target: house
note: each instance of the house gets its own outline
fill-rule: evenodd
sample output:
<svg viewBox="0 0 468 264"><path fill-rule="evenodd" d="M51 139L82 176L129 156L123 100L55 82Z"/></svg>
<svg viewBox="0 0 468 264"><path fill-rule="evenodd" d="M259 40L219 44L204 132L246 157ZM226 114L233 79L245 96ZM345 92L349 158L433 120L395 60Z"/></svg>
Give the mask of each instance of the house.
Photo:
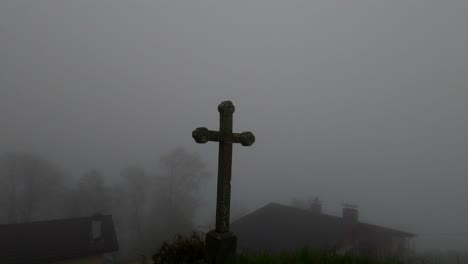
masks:
<svg viewBox="0 0 468 264"><path fill-rule="evenodd" d="M0 225L0 263L5 264L40 264L44 263L61 264L100 264L105 262L106 253L110 253L118 250L118 243L111 215L103 215L97 214L91 217L42 221L14 224L6 224Z"/></svg>
<svg viewBox="0 0 468 264"><path fill-rule="evenodd" d="M345 205L342 217L323 214L319 203L314 203L309 210L301 209L275 203L271 203L233 222L230 229L238 236L238 250L243 251L263 251L275 253L285 251L292 251L306 247L319 250L333 250L337 252L371 256L404 256L411 252L410 241L415 235L410 233L370 224L358 222L358 207Z"/></svg>

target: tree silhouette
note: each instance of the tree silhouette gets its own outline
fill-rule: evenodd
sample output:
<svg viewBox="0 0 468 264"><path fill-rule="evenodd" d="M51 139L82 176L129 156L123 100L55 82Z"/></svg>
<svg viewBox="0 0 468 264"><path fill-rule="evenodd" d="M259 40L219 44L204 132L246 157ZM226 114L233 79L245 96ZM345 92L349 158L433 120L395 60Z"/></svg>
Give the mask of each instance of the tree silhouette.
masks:
<svg viewBox="0 0 468 264"><path fill-rule="evenodd" d="M1 192L4 196L5 203L2 204L5 208L7 223L28 222L34 220L38 220L41 218L47 218L47 214L40 210L49 210L47 213L50 213L50 207L45 205L50 204L54 199L56 195L60 193L62 186L64 173L55 165L41 157L35 154L14 152L16 153L7 153L0 157L0 172Z"/></svg>

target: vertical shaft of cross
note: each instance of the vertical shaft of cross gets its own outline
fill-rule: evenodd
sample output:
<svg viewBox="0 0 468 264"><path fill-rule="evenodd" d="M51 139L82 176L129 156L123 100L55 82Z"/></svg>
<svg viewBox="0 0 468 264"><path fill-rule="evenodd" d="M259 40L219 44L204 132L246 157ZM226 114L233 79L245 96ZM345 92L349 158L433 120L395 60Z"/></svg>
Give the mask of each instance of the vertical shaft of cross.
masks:
<svg viewBox="0 0 468 264"><path fill-rule="evenodd" d="M217 194L216 217L216 223L215 230L219 233L224 233L229 231L230 209L231 179L232 157L232 140L233 118L234 106L226 104L221 104L218 108L220 115L220 138L219 147L218 173Z"/></svg>
<svg viewBox="0 0 468 264"><path fill-rule="evenodd" d="M244 146L251 146L255 141L255 137L251 132L233 133L233 115L235 108L231 101L225 101L218 105L218 110L220 114L220 131L210 131L205 127L199 127L192 132L192 136L197 143L203 144L209 141L215 142L219 142L218 178L217 187L216 214L216 226L214 231L211 231L206 234L207 264L234 263L236 258L237 237L231 232L229 232L230 208L231 182L232 154L232 147L233 143L239 143Z"/></svg>

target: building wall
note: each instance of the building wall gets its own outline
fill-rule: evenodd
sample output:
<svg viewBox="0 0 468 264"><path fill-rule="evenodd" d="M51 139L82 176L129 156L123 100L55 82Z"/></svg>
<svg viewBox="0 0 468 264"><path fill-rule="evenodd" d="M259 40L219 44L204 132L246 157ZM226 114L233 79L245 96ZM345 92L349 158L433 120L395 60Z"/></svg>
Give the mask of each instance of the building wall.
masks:
<svg viewBox="0 0 468 264"><path fill-rule="evenodd" d="M99 256L92 256L79 258L67 260L60 261L51 263L52 264L101 264L103 263L103 259L101 255L97 255Z"/></svg>

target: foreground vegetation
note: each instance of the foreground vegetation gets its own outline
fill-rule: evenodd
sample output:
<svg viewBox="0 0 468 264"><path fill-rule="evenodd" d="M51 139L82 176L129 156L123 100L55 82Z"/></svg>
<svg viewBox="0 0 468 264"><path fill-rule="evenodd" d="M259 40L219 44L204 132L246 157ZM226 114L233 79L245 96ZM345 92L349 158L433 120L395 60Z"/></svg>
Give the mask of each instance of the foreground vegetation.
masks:
<svg viewBox="0 0 468 264"><path fill-rule="evenodd" d="M333 252L321 252L310 250L305 248L293 253L271 254L263 253L259 254L247 253L247 252L239 254L237 261L238 264L305 264L309 263L314 264L374 264L399 264L404 263L398 260L379 260L370 258L353 256L340 255ZM153 261L157 264L195 263L203 263L206 256L205 240L204 233L195 231L188 236L177 235L173 241L164 241L156 254L153 255Z"/></svg>
<svg viewBox="0 0 468 264"><path fill-rule="evenodd" d="M429 252L415 256L404 261L397 259L379 259L346 255L341 255L331 251L314 251L305 248L292 253L273 254L261 253L257 254L245 252L238 255L237 264L455 264L468 263L468 253L454 252ZM159 248L158 252L153 255L151 263L160 264L169 264L190 263L203 264L206 257L205 238L205 233L194 231L186 236L179 234L171 241L165 240ZM137 264L148 264L151 262L140 262Z"/></svg>
<svg viewBox="0 0 468 264"><path fill-rule="evenodd" d="M399 264L404 262L396 260L378 260L370 258L342 255L331 252L317 252L305 248L293 253L272 254L248 254L250 253L240 254L237 263L242 264L309 264L349 264Z"/></svg>

